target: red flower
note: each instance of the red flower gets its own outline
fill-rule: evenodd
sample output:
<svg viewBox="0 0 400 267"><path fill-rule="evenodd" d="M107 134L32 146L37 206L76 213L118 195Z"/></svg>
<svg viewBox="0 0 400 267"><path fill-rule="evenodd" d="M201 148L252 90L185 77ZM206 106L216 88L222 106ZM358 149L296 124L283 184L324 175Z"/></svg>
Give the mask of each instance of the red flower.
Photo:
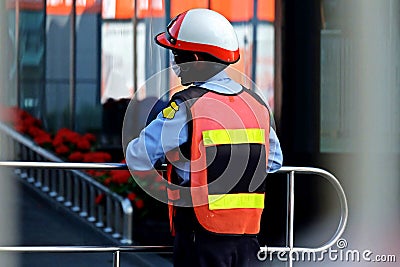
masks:
<svg viewBox="0 0 400 267"><path fill-rule="evenodd" d="M81 137L80 136L79 134L69 129L65 128L61 128L57 133L55 137L55 142L57 142L58 143L52 145L56 145L63 142L69 142L75 144L79 141Z"/></svg>
<svg viewBox="0 0 400 267"><path fill-rule="evenodd" d="M95 204L101 204L104 199L105 195L103 194L98 195L95 199Z"/></svg>
<svg viewBox="0 0 400 267"><path fill-rule="evenodd" d="M39 146L43 146L47 144L51 144L52 142L51 137L50 135L46 133L43 133L39 135L34 138L34 142L38 144Z"/></svg>
<svg viewBox="0 0 400 267"><path fill-rule="evenodd" d="M112 178L106 178L103 182L103 184L107 186L110 185L111 181L112 183Z"/></svg>
<svg viewBox="0 0 400 267"><path fill-rule="evenodd" d="M111 156L109 153L103 152L88 152L90 153L86 153L84 156L83 162L89 162L102 163L111 161Z"/></svg>
<svg viewBox="0 0 400 267"><path fill-rule="evenodd" d="M71 153L68 158L69 161L80 162L83 160L84 156L81 152L77 151L72 153Z"/></svg>
<svg viewBox="0 0 400 267"><path fill-rule="evenodd" d="M28 129L27 126L22 123L24 122L17 122L14 127L16 131L23 134L26 133Z"/></svg>
<svg viewBox="0 0 400 267"><path fill-rule="evenodd" d="M131 192L132 193L128 193L127 196L127 198L132 201L134 201L136 199L137 195L136 194Z"/></svg>
<svg viewBox="0 0 400 267"><path fill-rule="evenodd" d="M30 136L34 138L38 136L45 135L47 135L47 133L43 130L35 126L30 126L27 131Z"/></svg>
<svg viewBox="0 0 400 267"><path fill-rule="evenodd" d="M83 150L89 150L91 146L88 140L84 139L79 139L76 144L78 149Z"/></svg>
<svg viewBox="0 0 400 267"><path fill-rule="evenodd" d="M95 135L90 133L87 133L83 135L83 138L87 140L88 142L93 143L96 141L96 137Z"/></svg>
<svg viewBox="0 0 400 267"><path fill-rule="evenodd" d="M59 145L61 146L58 146L55 148L55 152L59 155L64 155L69 153L70 151L68 147L64 145Z"/></svg>
<svg viewBox="0 0 400 267"><path fill-rule="evenodd" d="M39 126L40 128L41 124L40 121L33 117L29 115L30 116L27 116L24 120L23 118L23 123L29 127Z"/></svg>
<svg viewBox="0 0 400 267"><path fill-rule="evenodd" d="M130 177L131 177L130 172L126 170L113 170L109 172L111 173L110 174L113 182L119 184L124 184L128 182Z"/></svg>
<svg viewBox="0 0 400 267"><path fill-rule="evenodd" d="M81 140L81 136L78 133L74 132L69 133L71 134L65 135L65 139L69 142L75 144L76 144Z"/></svg>
<svg viewBox="0 0 400 267"><path fill-rule="evenodd" d="M135 201L135 205L138 209L142 209L144 206L144 201L142 199L138 199Z"/></svg>
<svg viewBox="0 0 400 267"><path fill-rule="evenodd" d="M64 138L62 136L58 135L57 134L54 138L52 143L54 147L55 146L56 147L63 144L64 142Z"/></svg>

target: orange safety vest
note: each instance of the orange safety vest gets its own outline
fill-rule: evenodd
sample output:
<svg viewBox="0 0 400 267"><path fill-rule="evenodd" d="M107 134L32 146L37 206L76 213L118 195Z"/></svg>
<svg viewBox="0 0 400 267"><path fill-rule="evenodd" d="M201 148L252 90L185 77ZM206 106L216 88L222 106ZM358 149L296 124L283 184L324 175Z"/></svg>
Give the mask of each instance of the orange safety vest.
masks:
<svg viewBox="0 0 400 267"><path fill-rule="evenodd" d="M179 99L185 102L188 113L189 122L190 150L190 194L192 203L197 220L202 227L211 232L222 234L257 234L260 229L261 216L264 206L266 169L268 160L270 119L269 111L265 103L256 94L245 88L237 94L231 95L221 94L201 88L192 87L174 95L173 99ZM171 188L167 191L170 202L170 220L172 228L173 202L180 198L179 191ZM173 183L173 164L168 164L167 171L168 182ZM179 159L178 152L174 151L166 155L170 162Z"/></svg>

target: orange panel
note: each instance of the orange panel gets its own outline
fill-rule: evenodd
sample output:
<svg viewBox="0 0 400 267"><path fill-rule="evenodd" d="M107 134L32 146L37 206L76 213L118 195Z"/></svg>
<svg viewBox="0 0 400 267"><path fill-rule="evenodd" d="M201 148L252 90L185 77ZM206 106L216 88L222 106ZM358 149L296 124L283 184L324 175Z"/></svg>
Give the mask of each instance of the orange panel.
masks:
<svg viewBox="0 0 400 267"><path fill-rule="evenodd" d="M80 15L84 13L100 13L101 11L101 6L102 4L100 0L86 0L86 2L78 0L77 0L76 5L76 12L79 16Z"/></svg>
<svg viewBox="0 0 400 267"><path fill-rule="evenodd" d="M44 0L19 0L19 8L23 10L42 10L44 6ZM7 0L6 3L6 7L10 9L14 9L16 5L16 0Z"/></svg>
<svg viewBox="0 0 400 267"><path fill-rule="evenodd" d="M137 15L140 19L148 17L165 17L165 4L164 0L137 0L138 11ZM134 8L135 0L116 0L115 9L115 19L130 19L134 17L134 13L135 7Z"/></svg>
<svg viewBox="0 0 400 267"><path fill-rule="evenodd" d="M154 17L152 18L159 17L164 17L165 15L165 1L163 0L137 0L138 8L138 18L145 18Z"/></svg>
<svg viewBox="0 0 400 267"><path fill-rule="evenodd" d="M258 0L257 15L258 19L260 20L264 20L272 22L274 22L275 18L275 0Z"/></svg>
<svg viewBox="0 0 400 267"><path fill-rule="evenodd" d="M47 1L46 13L50 15L66 15L70 14L71 10L71 4L67 5L66 1L64 0L57 2Z"/></svg>
<svg viewBox="0 0 400 267"><path fill-rule="evenodd" d="M222 14L229 20L233 22L242 21L248 21L253 18L254 0L210 0L210 8Z"/></svg>
<svg viewBox="0 0 400 267"><path fill-rule="evenodd" d="M48 0L46 10L47 14L54 15L69 15L71 11L72 3L72 1L65 0L51 1ZM88 0L84 1L80 0L75 0L76 2L76 12L79 16L83 13L99 13L101 10L101 0Z"/></svg>
<svg viewBox="0 0 400 267"><path fill-rule="evenodd" d="M116 0L115 13L115 19L131 19L134 15L134 0Z"/></svg>
<svg viewBox="0 0 400 267"><path fill-rule="evenodd" d="M208 8L208 0L171 0L170 5L170 15L172 19L174 17L181 13L193 8Z"/></svg>

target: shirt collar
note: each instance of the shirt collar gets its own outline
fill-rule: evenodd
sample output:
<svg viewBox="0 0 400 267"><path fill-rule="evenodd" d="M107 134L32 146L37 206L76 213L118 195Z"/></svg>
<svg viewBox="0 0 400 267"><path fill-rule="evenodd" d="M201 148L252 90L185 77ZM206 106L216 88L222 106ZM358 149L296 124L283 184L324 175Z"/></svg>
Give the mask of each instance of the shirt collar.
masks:
<svg viewBox="0 0 400 267"><path fill-rule="evenodd" d="M220 93L231 94L237 93L241 91L242 90L242 86L230 78L225 71L221 71L215 75L204 82L197 82L193 83L195 86L200 87Z"/></svg>

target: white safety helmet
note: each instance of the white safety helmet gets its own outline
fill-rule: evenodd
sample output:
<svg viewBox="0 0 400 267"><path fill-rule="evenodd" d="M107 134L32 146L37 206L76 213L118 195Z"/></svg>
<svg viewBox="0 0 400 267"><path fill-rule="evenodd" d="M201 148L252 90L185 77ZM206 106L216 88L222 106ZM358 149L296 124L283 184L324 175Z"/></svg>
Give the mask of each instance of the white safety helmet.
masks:
<svg viewBox="0 0 400 267"><path fill-rule="evenodd" d="M236 34L230 22L222 15L212 10L200 9L192 9L182 13L172 19L167 27L165 32L159 34L154 38L158 44L166 48L171 49L207 53L224 62L230 64L239 61L239 46Z"/></svg>

